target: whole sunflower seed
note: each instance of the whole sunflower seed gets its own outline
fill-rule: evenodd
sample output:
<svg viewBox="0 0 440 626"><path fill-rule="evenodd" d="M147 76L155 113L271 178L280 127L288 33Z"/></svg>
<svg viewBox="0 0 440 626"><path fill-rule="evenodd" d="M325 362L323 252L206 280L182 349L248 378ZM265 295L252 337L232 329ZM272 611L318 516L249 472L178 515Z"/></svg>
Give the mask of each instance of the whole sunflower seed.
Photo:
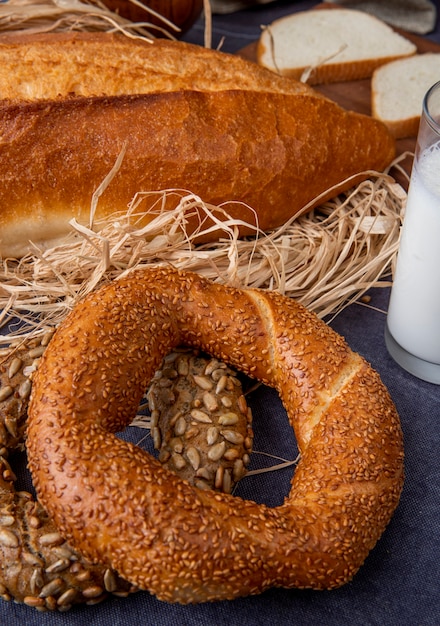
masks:
<svg viewBox="0 0 440 626"><path fill-rule="evenodd" d="M218 429L216 426L212 426L208 428L207 433L207 442L208 446L212 446L217 441L219 433Z"/></svg>
<svg viewBox="0 0 440 626"><path fill-rule="evenodd" d="M61 594L57 600L57 605L60 607L71 606L74 602L78 594L77 590L73 588L69 588L62 594Z"/></svg>
<svg viewBox="0 0 440 626"><path fill-rule="evenodd" d="M60 558L60 559L48 567L46 569L46 573L57 573L62 571L68 568L70 564L70 560L65 558Z"/></svg>
<svg viewBox="0 0 440 626"><path fill-rule="evenodd" d="M194 446L190 446L186 451L186 455L190 463L194 470L196 470L199 468L201 460L199 451Z"/></svg>
<svg viewBox="0 0 440 626"><path fill-rule="evenodd" d="M7 528L0 528L0 544L1 544L7 547L13 548L17 548L20 544L18 536L12 531Z"/></svg>
<svg viewBox="0 0 440 626"><path fill-rule="evenodd" d="M190 414L193 419L194 419L198 422L205 423L212 423L212 419L205 412L198 409L193 409Z"/></svg>
<svg viewBox="0 0 440 626"><path fill-rule="evenodd" d="M10 385L6 385L0 389L0 402L2 402L8 398L14 393L14 388Z"/></svg>
<svg viewBox="0 0 440 626"><path fill-rule="evenodd" d="M240 444L244 442L244 436L236 431L228 429L225 429L220 431L221 435L229 442L235 444Z"/></svg>
<svg viewBox="0 0 440 626"><path fill-rule="evenodd" d="M64 588L65 583L64 583L63 579L59 577L52 580L43 586L40 591L39 596L41 598L48 598L46 597L59 594Z"/></svg>
<svg viewBox="0 0 440 626"><path fill-rule="evenodd" d="M42 571L42 567L36 567L33 572L31 576L30 583L30 587L32 594L38 595L40 591L44 584L44 580Z"/></svg>
<svg viewBox="0 0 440 626"><path fill-rule="evenodd" d="M207 454L208 458L213 461L218 461L223 455L226 449L226 442L222 441L218 443L213 445L209 450Z"/></svg>
<svg viewBox="0 0 440 626"><path fill-rule="evenodd" d="M230 412L229 412L222 415L221 415L218 421L219 425L226 426L231 426L237 424L239 420L238 415L234 413Z"/></svg>
<svg viewBox="0 0 440 626"><path fill-rule="evenodd" d="M18 357L14 357L10 363L9 365L8 372L8 378L10 379L21 370L23 363L22 359Z"/></svg>

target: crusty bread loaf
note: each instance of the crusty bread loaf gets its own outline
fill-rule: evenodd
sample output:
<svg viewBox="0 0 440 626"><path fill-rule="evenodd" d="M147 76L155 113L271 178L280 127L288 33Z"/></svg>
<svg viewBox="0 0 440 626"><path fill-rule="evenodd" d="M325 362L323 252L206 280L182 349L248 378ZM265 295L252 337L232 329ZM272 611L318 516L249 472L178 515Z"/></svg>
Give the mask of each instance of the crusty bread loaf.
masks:
<svg viewBox="0 0 440 626"><path fill-rule="evenodd" d="M440 80L440 53L425 53L392 62L379 68L373 73L372 82L372 113L374 117L383 121L396 139L417 135L423 104L423 100L426 93L431 86Z"/></svg>
<svg viewBox="0 0 440 626"><path fill-rule="evenodd" d="M370 14L351 9L320 10L304 11L288 15L275 21L262 31L258 44L257 55L259 64L279 74L299 79L308 69L307 80L308 84L328 83L369 77L375 68L394 59L414 54L417 48L414 44L391 29L387 24Z"/></svg>
<svg viewBox="0 0 440 626"><path fill-rule="evenodd" d="M200 92L183 91L157 94L92 98L78 98L0 105L0 170L2 174L0 186L0 251L2 255L21 255L26 251L29 239L36 243L53 242L67 232L69 220L75 217L80 223L88 223L93 192L109 172L125 146L125 155L120 169L99 199L96 218L125 209L138 191L176 188L189 190L208 202L217 205L228 200L246 203L257 212L259 226L265 231L281 225L307 203L334 185L347 188L357 181L344 182L346 178L372 168L382 171L394 157L394 141L383 124L371 118L345 111L332 102L312 94L289 95L248 91ZM254 212L240 204L230 204L227 211L234 217L255 223ZM199 224L194 217L187 226L190 232Z"/></svg>
<svg viewBox="0 0 440 626"><path fill-rule="evenodd" d="M159 40L153 43L139 42L102 33L91 35L54 35L2 38L0 48L0 87L4 100L0 102L0 169L0 255L20 256L28 250L30 240L39 244L52 244L67 232L70 218L88 224L92 195L126 149L121 168L99 200L96 218L126 209L136 192L181 188L197 194L206 202L218 204L228 201L244 202L252 208L228 205L231 215L255 224L255 209L260 227L265 230L279 226L318 195L351 177L369 169L383 170L394 157L394 141L382 123L365 116L347 112L306 85L283 78L242 59L187 44ZM194 217L188 228L189 232L199 223ZM338 187L338 191L357 182L353 180Z"/></svg>
<svg viewBox="0 0 440 626"><path fill-rule="evenodd" d="M70 94L81 96L121 95L192 89L207 91L235 89L293 93L307 93L307 87L293 81L286 81L263 68L240 57L182 42L158 39L151 42L108 33L87 33L13 34L0 36L0 99L52 99Z"/></svg>

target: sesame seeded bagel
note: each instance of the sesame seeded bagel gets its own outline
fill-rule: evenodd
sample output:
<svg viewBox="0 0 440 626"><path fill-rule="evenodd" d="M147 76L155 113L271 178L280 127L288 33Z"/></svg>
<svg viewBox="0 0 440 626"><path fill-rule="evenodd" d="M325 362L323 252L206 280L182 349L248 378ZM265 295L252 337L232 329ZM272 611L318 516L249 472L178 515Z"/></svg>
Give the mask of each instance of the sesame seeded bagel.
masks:
<svg viewBox="0 0 440 626"><path fill-rule="evenodd" d="M109 568L93 564L86 560L65 541L42 506L29 491L17 490L15 467L17 459L12 453L24 447L28 404L34 376L41 358L54 333L51 329L43 335L13 342L9 347L0 350L0 596L2 600L24 603L40 611L53 610L64 612L77 604L97 604L109 595L126 596L137 590ZM200 488L229 492L245 473L252 441L250 410L244 398L242 387L232 370L218 360L182 348L165 357L160 369L156 371L148 392L153 442L160 451L159 459L164 465ZM206 416L206 424L191 416L195 410Z"/></svg>
<svg viewBox="0 0 440 626"><path fill-rule="evenodd" d="M28 455L36 491L60 531L85 557L113 568L126 580L168 602L191 603L227 599L261 592L273 586L324 589L336 588L352 578L383 532L398 503L403 483L403 446L399 419L395 408L377 373L322 321L294 301L273 292L243 290L212 283L198 275L165 268L139 270L87 296L60 325L43 356L35 376L29 408ZM197 347L279 390L302 454L283 505L274 508L210 490L200 490L161 466L152 456L113 435L130 423L145 387L164 357L174 346L184 344Z"/></svg>

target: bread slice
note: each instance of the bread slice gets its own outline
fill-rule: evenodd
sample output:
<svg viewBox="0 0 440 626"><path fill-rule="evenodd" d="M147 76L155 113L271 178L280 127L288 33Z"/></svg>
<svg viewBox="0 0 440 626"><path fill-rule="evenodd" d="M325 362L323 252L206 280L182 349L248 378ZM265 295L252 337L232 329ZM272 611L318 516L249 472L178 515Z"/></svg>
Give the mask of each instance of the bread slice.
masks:
<svg viewBox="0 0 440 626"><path fill-rule="evenodd" d="M377 69L373 74L371 103L373 116L385 123L395 138L403 138L417 135L423 104L424 97L428 89L440 79L440 53L425 53L392 62Z"/></svg>
<svg viewBox="0 0 440 626"><path fill-rule="evenodd" d="M299 79L305 74L303 79L310 84L314 84L353 80L370 77L376 67L395 59L416 54L416 46L379 19L364 12L350 9L325 9L300 12L286 16L275 21L262 31L257 48L257 59L259 64L279 74Z"/></svg>

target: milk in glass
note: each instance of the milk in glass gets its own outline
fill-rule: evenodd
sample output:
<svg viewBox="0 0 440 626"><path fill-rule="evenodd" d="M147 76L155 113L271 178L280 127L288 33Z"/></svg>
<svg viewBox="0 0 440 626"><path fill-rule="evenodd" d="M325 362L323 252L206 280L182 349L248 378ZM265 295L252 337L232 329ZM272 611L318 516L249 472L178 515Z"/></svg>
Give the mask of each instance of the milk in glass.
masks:
<svg viewBox="0 0 440 626"><path fill-rule="evenodd" d="M440 142L422 152L413 169L405 216L405 225L402 234L397 264L396 276L393 287L388 314L388 326L394 338L405 350L422 359L440 364L440 267Z"/></svg>
<svg viewBox="0 0 440 626"><path fill-rule="evenodd" d="M388 351L400 365L418 377L440 385L440 81L430 89L425 97L416 153L412 171L396 269L390 300L385 337Z"/></svg>

